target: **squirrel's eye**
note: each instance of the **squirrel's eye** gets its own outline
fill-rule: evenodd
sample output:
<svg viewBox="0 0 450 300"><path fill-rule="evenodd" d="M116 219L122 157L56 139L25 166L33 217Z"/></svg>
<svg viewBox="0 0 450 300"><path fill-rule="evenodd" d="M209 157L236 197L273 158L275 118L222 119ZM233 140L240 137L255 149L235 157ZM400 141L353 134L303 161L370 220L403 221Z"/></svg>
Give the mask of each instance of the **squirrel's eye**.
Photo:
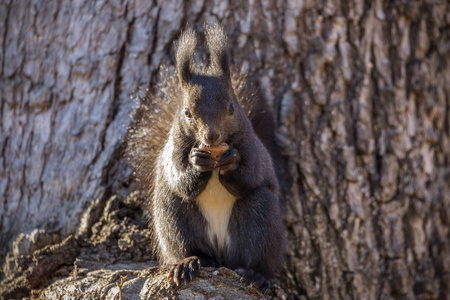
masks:
<svg viewBox="0 0 450 300"><path fill-rule="evenodd" d="M229 110L229 115L232 115L234 112L234 105L232 104L230 104L229 108L228 112Z"/></svg>
<svg viewBox="0 0 450 300"><path fill-rule="evenodd" d="M184 115L188 118L191 118L192 117L189 109L186 107L184 111Z"/></svg>

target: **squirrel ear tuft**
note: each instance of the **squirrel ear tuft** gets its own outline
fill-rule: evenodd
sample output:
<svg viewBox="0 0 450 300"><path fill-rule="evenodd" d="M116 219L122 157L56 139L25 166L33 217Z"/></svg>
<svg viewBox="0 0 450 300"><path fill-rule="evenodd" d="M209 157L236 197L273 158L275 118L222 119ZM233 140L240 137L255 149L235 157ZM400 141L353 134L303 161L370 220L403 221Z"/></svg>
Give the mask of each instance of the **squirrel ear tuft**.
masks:
<svg viewBox="0 0 450 300"><path fill-rule="evenodd" d="M186 29L179 39L176 46L176 69L178 74L178 78L182 86L186 85L190 80L192 76L192 68L194 53L197 43L197 38L195 32L190 28Z"/></svg>
<svg viewBox="0 0 450 300"><path fill-rule="evenodd" d="M206 25L206 37L207 47L209 51L211 60L210 65L212 69L225 77L226 79L231 81L230 70L230 61L228 49L228 41L227 36L222 26L218 24L212 25Z"/></svg>

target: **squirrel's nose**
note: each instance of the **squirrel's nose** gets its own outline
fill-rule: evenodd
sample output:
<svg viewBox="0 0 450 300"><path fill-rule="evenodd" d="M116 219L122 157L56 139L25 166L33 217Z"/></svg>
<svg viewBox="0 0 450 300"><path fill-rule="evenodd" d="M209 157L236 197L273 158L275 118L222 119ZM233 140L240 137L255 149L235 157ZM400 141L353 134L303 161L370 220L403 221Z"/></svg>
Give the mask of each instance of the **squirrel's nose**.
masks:
<svg viewBox="0 0 450 300"><path fill-rule="evenodd" d="M205 138L205 140L206 144L211 145L216 145L220 144L220 140L221 136L219 132L217 131L211 130L209 131L208 131L204 138Z"/></svg>

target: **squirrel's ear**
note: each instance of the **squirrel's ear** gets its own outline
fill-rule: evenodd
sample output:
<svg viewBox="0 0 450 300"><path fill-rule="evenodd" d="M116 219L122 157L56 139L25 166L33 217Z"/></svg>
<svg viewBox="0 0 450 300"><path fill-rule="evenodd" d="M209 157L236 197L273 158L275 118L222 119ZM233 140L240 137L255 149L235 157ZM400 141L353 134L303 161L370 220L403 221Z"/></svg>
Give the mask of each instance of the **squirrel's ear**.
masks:
<svg viewBox="0 0 450 300"><path fill-rule="evenodd" d="M206 37L207 47L209 51L210 55L211 63L210 67L215 71L224 76L227 80L231 81L230 70L230 61L228 49L228 45L227 36L222 26L218 24L213 25L206 25Z"/></svg>
<svg viewBox="0 0 450 300"><path fill-rule="evenodd" d="M190 80L192 76L192 68L194 53L197 43L197 38L194 31L190 28L183 32L183 33L178 41L176 48L176 69L178 74L178 78L182 86L186 85Z"/></svg>

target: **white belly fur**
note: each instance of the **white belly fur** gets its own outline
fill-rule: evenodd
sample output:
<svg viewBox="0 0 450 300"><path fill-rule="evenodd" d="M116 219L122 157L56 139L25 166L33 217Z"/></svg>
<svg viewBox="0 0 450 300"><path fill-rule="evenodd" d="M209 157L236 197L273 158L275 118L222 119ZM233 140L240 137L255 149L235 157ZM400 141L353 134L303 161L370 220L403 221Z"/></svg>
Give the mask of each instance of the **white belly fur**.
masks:
<svg viewBox="0 0 450 300"><path fill-rule="evenodd" d="M218 248L221 249L228 243L229 236L228 235L228 225L233 206L235 202L236 198L228 192L228 190L220 183L218 175L218 170L212 172L213 173L205 189L197 198L197 202L202 213L208 224L208 234L214 246L216 238Z"/></svg>

